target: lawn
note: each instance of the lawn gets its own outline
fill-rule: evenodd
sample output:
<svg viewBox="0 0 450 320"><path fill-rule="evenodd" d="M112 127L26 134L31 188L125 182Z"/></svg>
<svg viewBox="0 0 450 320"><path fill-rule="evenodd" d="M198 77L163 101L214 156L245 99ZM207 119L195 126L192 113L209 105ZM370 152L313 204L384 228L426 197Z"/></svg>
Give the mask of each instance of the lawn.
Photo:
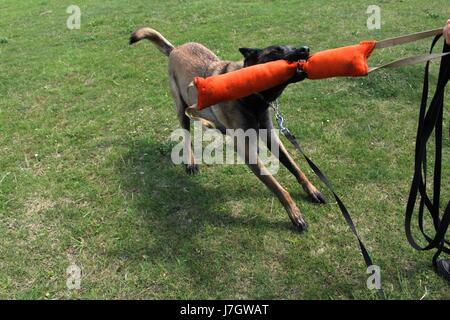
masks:
<svg viewBox="0 0 450 320"><path fill-rule="evenodd" d="M201 42L224 59L240 60L239 47L263 47L273 44L309 45L312 51L353 44L365 39L381 39L442 26L450 15L450 6L447 0L348 1L344 4L333 1L196 1L168 0L110 1L4 0L0 1L0 298L17 299L115 298L132 299L242 299L377 299L377 295L366 288L367 275L357 244L331 197L292 147L287 146L310 178L330 201L324 205L312 204L288 171L282 167L276 177L291 194L309 222L309 231L301 234L294 230L281 204L244 165L203 165L197 176L186 176L183 167L172 165L170 133L179 126L168 87L167 59L149 43L128 46L128 35L141 25L155 28L176 45L191 41ZM344 78L302 82L288 87L280 101L286 122L308 153L327 174L351 212L358 229L381 272L382 282L388 299L450 299L449 285L431 269L432 252L418 253L407 244L403 228L403 216L413 168L413 153L423 73L422 65L380 71L365 78ZM425 53L431 41L423 41L374 53L372 66L411 54ZM450 195L450 142L444 139L443 203ZM367 30L367 5L376 4L381 7L382 29ZM66 268L74 263L82 269L81 290L68 290ZM73 3L81 7L81 30L68 30L66 8ZM444 122L444 133L449 131L449 121ZM434 65L432 80L437 79Z"/></svg>

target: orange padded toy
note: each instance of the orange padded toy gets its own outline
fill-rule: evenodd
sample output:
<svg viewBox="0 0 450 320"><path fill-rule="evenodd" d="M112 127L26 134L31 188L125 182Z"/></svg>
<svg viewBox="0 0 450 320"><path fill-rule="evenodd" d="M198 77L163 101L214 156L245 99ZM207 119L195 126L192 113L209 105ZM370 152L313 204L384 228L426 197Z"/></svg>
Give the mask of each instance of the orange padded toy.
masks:
<svg viewBox="0 0 450 320"><path fill-rule="evenodd" d="M220 102L239 99L250 95L256 92L264 91L289 81L295 74L297 68L302 69L307 75L307 79L322 79L331 77L346 76L364 76L368 74L368 67L367 60L375 47L377 41L364 41L360 43L361 44L322 51L316 53L309 57L308 61L291 62L280 60L252 66L228 73L220 75L212 76L207 78L195 77L194 82L197 89L197 107L199 110L211 106Z"/></svg>

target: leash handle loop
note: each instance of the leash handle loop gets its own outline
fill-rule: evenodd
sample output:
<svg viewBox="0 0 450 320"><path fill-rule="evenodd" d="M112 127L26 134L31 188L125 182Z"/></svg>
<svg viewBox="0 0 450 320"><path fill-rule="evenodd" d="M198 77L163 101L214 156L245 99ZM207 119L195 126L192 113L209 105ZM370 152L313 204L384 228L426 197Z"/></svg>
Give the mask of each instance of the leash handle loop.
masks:
<svg viewBox="0 0 450 320"><path fill-rule="evenodd" d="M445 88L450 78L450 56L442 57L439 73L437 87L428 109L429 73L429 62L426 63L424 74L424 82L419 117L416 140L414 174L407 203L405 217L405 230L407 239L411 246L417 250L423 251L436 248L437 251L433 258L433 265L436 266L437 259L441 252L450 254L450 243L445 238L450 222L450 201L448 201L446 208L441 219L439 212L441 186L442 144L442 131ZM427 156L426 145L434 129L435 133L435 157L433 179L433 200L431 201L427 193L426 181L427 161ZM416 202L419 197L419 202L418 221L419 229L428 245L423 246L419 245L412 234L412 218ZM425 207L432 218L435 233L434 237L429 236L424 230L424 217ZM430 54L439 39L442 35L437 35L433 41L430 50ZM450 53L450 46L444 42L443 53Z"/></svg>

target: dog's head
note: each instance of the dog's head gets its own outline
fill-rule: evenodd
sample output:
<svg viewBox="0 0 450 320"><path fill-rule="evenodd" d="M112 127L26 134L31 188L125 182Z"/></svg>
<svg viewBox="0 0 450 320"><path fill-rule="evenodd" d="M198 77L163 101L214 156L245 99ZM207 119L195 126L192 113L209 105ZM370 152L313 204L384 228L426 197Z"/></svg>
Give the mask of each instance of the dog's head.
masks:
<svg viewBox="0 0 450 320"><path fill-rule="evenodd" d="M301 60L308 60L310 49L306 46L302 46L298 48L287 45L280 46L279 44L262 49L254 48L240 48L239 50L244 57L244 67L265 63L278 60L286 60L290 62ZM304 80L306 78L306 74L302 71L298 69L297 73L289 82L268 90L260 93L268 103L269 102L276 100L281 94L288 84Z"/></svg>
<svg viewBox="0 0 450 320"><path fill-rule="evenodd" d="M309 55L309 48L306 46L304 46L297 48L287 45L282 46L278 45L274 45L263 49L253 48L240 48L239 50L244 57L244 67L260 64L272 61L281 60L295 61L302 60L306 60Z"/></svg>

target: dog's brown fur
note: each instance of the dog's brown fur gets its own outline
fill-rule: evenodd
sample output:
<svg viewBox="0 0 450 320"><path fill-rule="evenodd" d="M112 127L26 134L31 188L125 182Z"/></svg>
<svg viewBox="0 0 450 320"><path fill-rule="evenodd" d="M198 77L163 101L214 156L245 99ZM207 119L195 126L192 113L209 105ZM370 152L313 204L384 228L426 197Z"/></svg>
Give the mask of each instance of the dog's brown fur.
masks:
<svg viewBox="0 0 450 320"><path fill-rule="evenodd" d="M176 105L178 118L183 129L189 132L190 128L190 120L185 113L187 107L193 105L197 102L188 89L194 77L207 77L213 75L226 73L243 67L243 62L222 61L211 51L200 43L188 43L175 47L158 32L149 28L141 28L134 32L129 40L131 44L146 38L154 43L159 50L169 57L169 78L171 92ZM267 102L251 96L237 101L223 102L201 111L200 116L214 124L214 126L223 132L227 129L268 129L269 134L273 125ZM307 225L300 211L289 194L268 171L258 158L256 165L249 163L250 153L256 148L249 148L248 142L243 150L236 150L252 171L278 198L286 210L293 224L300 230L306 229ZM278 148L280 161L296 178L303 188L314 201L321 203L325 201L323 195L314 187L291 157L284 146L278 138L274 139L276 145L271 145L270 135L266 142L269 149ZM185 150L189 151L187 168L188 173L195 173L199 170L195 161L191 146L191 138L189 133L185 138ZM285 85L267 94L276 98L281 93Z"/></svg>

